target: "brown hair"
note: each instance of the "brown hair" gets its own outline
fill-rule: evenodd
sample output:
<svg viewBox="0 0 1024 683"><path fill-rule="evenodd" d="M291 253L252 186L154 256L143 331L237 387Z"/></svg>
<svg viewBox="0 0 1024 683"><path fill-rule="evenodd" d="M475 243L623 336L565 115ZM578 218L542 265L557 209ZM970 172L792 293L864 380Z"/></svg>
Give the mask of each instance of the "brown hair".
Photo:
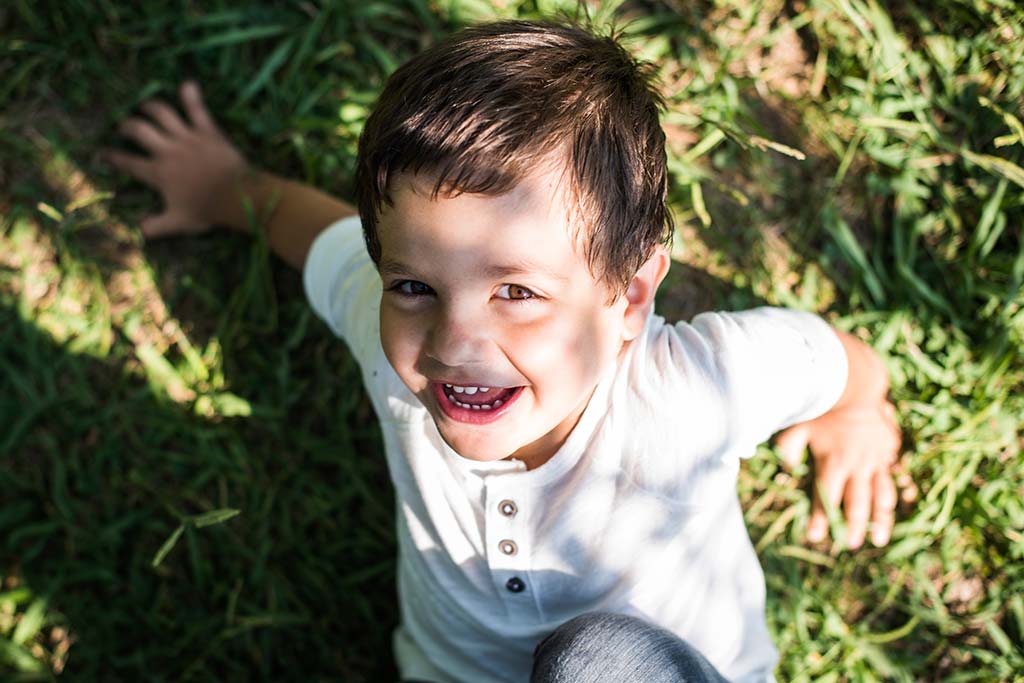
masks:
<svg viewBox="0 0 1024 683"><path fill-rule="evenodd" d="M570 193L579 207L586 231L582 250L592 273L620 294L657 245L671 241L672 219L666 206L667 178L664 138L657 113L664 103L652 85L652 67L637 62L611 37L599 37L577 26L523 21L503 21L474 26L453 34L403 65L389 78L360 138L356 175L357 201L370 257L378 264L381 253L376 221L384 203L389 203L389 180L399 172L426 173L434 180L433 198L442 192L500 195L512 189L537 162L563 149Z"/></svg>

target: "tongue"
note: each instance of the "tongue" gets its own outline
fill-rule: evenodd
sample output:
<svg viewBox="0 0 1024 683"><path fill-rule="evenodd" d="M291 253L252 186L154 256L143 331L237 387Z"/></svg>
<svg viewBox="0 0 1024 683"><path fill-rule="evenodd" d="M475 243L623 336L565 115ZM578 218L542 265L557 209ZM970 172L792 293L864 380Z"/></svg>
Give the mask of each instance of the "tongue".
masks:
<svg viewBox="0 0 1024 683"><path fill-rule="evenodd" d="M497 400L505 400L515 389L503 388L491 388L486 392L479 391L472 395L465 393L460 394L456 393L453 394L454 398L460 402L471 405L480 405L491 404Z"/></svg>

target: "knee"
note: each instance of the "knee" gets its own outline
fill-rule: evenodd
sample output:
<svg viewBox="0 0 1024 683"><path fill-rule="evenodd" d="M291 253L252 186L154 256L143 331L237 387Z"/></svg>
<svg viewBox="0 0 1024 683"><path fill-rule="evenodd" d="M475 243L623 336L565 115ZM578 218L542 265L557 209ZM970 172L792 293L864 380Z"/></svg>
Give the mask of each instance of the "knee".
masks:
<svg viewBox="0 0 1024 683"><path fill-rule="evenodd" d="M619 668L624 657L632 659L630 652L638 648L645 649L645 636L651 627L640 619L622 614L593 612L581 615L566 622L539 643L534 652L534 667L530 683L597 680L594 675L601 671L606 676L613 675L609 668Z"/></svg>
<svg viewBox="0 0 1024 683"><path fill-rule="evenodd" d="M688 681L721 680L713 675L713 669L700 654L672 633L632 616L610 613L587 613L566 622L538 644L535 650L531 683L595 683L599 681ZM705 679L698 672L712 674Z"/></svg>
<svg viewBox="0 0 1024 683"><path fill-rule="evenodd" d="M588 612L565 622L537 645L534 652L535 660L555 654L565 657L591 654L594 650L612 647L621 642L627 642L648 625L642 620L623 614L600 612Z"/></svg>

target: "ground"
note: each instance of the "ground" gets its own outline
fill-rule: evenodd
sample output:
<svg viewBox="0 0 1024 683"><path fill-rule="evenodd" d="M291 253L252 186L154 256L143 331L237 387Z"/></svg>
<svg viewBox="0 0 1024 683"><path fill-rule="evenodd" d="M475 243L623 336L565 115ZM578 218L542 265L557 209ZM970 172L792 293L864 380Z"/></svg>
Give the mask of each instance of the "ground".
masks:
<svg viewBox="0 0 1024 683"><path fill-rule="evenodd" d="M199 78L223 127L261 164L348 197L356 138L381 82L403 59L444 33L483 17L552 15L556 0L253 4L237 9L223 4L151 2L135 7L101 0L95 3L18 2L0 9L0 417L0 669L18 680L392 680L389 634L395 622L393 504L374 419L350 356L302 302L300 280L256 241L222 234L144 244L136 224L159 200L101 164L98 149L119 144L113 126L147 96L171 97L181 77ZM674 265L657 305L670 318L687 319L701 310L775 304L815 311L874 345L887 362L905 439L904 467L921 494L901 505L893 541L883 549L804 544L812 472L807 462L788 472L768 445L741 472L739 492L769 586L768 620L782 656L777 675L783 681L1020 681L1024 665L1024 468L1021 455L1023 298L1024 14L1012 3L996 0L902 4L890 14L873 2L682 2L649 0L590 5L596 24L618 20L629 48L657 65L668 108L665 114L677 228Z"/></svg>

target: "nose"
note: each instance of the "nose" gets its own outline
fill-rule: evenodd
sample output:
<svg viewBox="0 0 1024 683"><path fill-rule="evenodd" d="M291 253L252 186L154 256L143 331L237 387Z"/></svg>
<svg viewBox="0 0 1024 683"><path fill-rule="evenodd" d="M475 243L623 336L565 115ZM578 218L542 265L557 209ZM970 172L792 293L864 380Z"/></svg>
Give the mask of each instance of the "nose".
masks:
<svg viewBox="0 0 1024 683"><path fill-rule="evenodd" d="M484 362L489 337L486 322L483 317L467 307L454 302L440 308L432 323L427 337L425 351L430 358L443 365L452 368Z"/></svg>

